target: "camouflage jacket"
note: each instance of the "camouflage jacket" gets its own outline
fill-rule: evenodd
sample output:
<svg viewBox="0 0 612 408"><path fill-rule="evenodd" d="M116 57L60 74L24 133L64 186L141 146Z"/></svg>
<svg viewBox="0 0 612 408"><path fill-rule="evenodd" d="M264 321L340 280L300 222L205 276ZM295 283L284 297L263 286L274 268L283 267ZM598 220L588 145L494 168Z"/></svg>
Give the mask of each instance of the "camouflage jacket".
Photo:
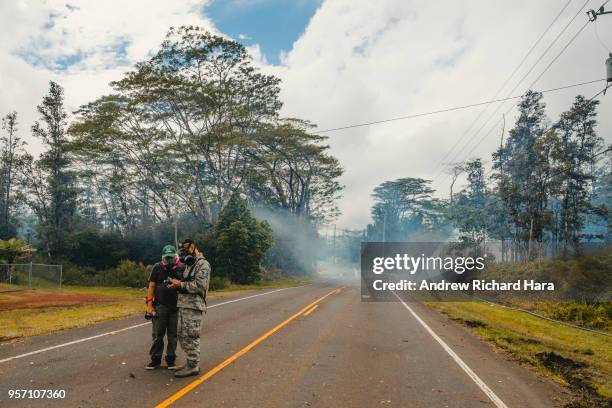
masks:
<svg viewBox="0 0 612 408"><path fill-rule="evenodd" d="M187 267L183 273L183 277L181 287L178 291L178 296L177 307L206 311L206 303L205 301L209 285L211 269L209 262L204 257L200 255L196 259L193 265Z"/></svg>

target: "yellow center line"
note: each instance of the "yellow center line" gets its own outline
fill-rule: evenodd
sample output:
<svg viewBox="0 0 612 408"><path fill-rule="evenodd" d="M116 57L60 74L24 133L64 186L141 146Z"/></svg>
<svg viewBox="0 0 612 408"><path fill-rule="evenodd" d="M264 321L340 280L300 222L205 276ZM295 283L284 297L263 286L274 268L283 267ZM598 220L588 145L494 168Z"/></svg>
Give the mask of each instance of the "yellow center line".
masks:
<svg viewBox="0 0 612 408"><path fill-rule="evenodd" d="M318 306L318 305L319 304L315 305L310 309L303 314L303 316L307 316L313 312ZM335 293L337 293L336 291Z"/></svg>
<svg viewBox="0 0 612 408"><path fill-rule="evenodd" d="M163 408L169 406L201 384L222 370L227 366L245 354L257 345L269 337L277 331L314 306L316 307L322 300L333 294L338 293L336 288L334 290L317 299L270 330L249 344L245 347L228 358L224 361L189 384L156 406L156 408Z"/></svg>

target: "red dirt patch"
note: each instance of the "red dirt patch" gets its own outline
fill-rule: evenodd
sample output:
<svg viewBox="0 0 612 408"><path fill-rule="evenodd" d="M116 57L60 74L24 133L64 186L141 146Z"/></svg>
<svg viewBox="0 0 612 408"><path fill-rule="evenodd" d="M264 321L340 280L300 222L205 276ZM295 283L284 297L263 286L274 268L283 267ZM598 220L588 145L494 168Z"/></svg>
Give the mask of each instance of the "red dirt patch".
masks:
<svg viewBox="0 0 612 408"><path fill-rule="evenodd" d="M62 307L86 304L113 303L122 300L116 297L95 295L91 294L65 293L50 293L31 291L26 291L18 294L11 294L14 299L0 301L0 311L20 309L30 309L54 307Z"/></svg>

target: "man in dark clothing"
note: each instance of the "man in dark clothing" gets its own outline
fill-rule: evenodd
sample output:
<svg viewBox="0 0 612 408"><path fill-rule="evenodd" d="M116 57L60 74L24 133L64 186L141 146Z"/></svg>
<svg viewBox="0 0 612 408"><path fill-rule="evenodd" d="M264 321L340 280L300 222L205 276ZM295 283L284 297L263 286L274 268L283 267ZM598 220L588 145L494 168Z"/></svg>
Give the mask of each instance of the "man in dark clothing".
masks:
<svg viewBox="0 0 612 408"><path fill-rule="evenodd" d="M164 347L164 336L167 336L166 359L167 367L172 370L176 369L175 361L176 357L178 312L177 303L177 289L167 288L167 278L174 279L181 279L185 268L177 256L175 247L167 244L163 249L161 262L154 265L149 278L147 297L147 313L152 316L152 334L153 342L149 352L151 361L145 368L151 370L160 366Z"/></svg>

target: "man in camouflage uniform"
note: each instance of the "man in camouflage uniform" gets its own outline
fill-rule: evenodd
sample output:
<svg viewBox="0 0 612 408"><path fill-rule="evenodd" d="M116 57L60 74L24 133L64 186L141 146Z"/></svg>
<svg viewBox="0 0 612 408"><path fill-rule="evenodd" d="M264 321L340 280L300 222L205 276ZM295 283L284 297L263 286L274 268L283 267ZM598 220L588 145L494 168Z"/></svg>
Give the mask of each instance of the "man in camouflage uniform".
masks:
<svg viewBox="0 0 612 408"><path fill-rule="evenodd" d="M182 249L179 253L182 262L187 265L182 280L173 279L169 288L175 288L179 291L177 305L179 309L178 320L178 336L181 347L186 354L187 362L183 368L175 372L175 377L185 377L199 374L200 350L200 333L203 314L206 310L206 295L208 290L211 270L210 265L196 247L193 239L186 239L181 244Z"/></svg>

